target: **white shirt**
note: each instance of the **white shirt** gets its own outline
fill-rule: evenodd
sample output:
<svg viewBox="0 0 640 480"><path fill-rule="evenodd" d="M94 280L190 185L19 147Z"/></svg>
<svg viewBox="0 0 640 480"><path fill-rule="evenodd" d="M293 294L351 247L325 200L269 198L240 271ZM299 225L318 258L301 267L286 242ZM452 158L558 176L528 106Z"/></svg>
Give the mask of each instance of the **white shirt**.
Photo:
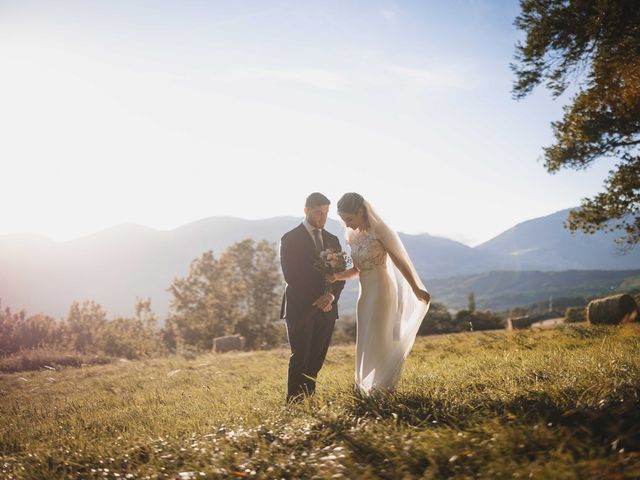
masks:
<svg viewBox="0 0 640 480"><path fill-rule="evenodd" d="M313 232L316 228L308 222L306 218L302 222L312 239L315 245L316 240ZM322 229L318 229L320 230L321 245L320 248L324 250L322 231Z"/></svg>

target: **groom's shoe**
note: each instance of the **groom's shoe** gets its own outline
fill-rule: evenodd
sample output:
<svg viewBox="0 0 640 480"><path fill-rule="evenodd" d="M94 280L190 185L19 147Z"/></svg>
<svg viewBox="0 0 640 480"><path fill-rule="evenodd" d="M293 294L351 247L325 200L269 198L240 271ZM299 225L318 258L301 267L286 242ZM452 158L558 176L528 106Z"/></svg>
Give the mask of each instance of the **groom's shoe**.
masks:
<svg viewBox="0 0 640 480"><path fill-rule="evenodd" d="M302 401L307 397L313 394L313 392L309 392L307 386L303 384L295 391L287 394L286 399L286 404L298 403Z"/></svg>
<svg viewBox="0 0 640 480"><path fill-rule="evenodd" d="M300 395L287 395L285 399L285 404L289 405L292 404L299 403L304 398L303 394L298 394Z"/></svg>

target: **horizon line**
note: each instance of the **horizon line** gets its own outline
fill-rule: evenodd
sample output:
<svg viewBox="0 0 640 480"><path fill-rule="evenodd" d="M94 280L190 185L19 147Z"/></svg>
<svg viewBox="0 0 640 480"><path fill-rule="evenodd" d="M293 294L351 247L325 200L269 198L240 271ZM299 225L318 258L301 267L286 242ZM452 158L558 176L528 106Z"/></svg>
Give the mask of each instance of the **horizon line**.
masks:
<svg viewBox="0 0 640 480"><path fill-rule="evenodd" d="M270 217L252 218L248 218L229 215L211 215L199 219L180 224L172 228L158 228L132 221L115 224L87 233L63 239L57 239L48 234L30 231L23 231L0 233L0 238L12 236L18 237L23 236L40 237L52 242L59 243L64 243L74 241L104 233L121 227L130 226L140 227L144 229L167 233L178 230L187 226L212 219L222 219L237 220L249 222L257 222L277 219L292 218L303 218L302 216L286 215L278 215ZM571 207L562 209L549 214L520 221L512 226L493 236L487 239L471 245L470 243L456 239L444 234L434 234L427 232L413 233L409 233L398 231L404 235L417 236L427 235L436 238L441 238L467 246L470 248L474 248L493 239L517 226L535 219L544 218L577 207ZM339 223L341 221L330 215L328 218Z"/></svg>

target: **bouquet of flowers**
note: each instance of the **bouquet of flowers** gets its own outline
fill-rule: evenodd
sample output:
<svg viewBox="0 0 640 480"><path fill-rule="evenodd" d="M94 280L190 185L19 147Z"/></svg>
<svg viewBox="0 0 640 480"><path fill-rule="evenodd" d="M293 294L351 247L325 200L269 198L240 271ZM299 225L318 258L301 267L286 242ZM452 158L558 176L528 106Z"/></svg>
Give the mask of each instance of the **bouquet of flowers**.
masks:
<svg viewBox="0 0 640 480"><path fill-rule="evenodd" d="M333 249L327 249L320 252L314 263L314 268L323 274L323 278L325 275L343 272L349 268L351 264L351 258L343 251L337 251ZM325 294L331 292L331 284L325 281Z"/></svg>

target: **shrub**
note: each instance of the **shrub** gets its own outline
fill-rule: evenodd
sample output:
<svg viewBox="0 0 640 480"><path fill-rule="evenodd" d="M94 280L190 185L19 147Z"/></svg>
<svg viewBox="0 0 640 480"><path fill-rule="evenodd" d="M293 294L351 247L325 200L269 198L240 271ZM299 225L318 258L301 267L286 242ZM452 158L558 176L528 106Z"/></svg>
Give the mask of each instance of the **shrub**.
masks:
<svg viewBox="0 0 640 480"><path fill-rule="evenodd" d="M427 335L459 332L468 329L468 325L460 321L452 316L447 306L441 303L432 302L428 312L423 321L418 331L418 335Z"/></svg>
<svg viewBox="0 0 640 480"><path fill-rule="evenodd" d="M115 359L100 355L91 355L70 351L62 351L50 348L40 348L36 349L22 350L6 357L0 359L0 372L9 373L23 371L38 370L46 368L73 367L77 367L110 363Z"/></svg>
<svg viewBox="0 0 640 480"><path fill-rule="evenodd" d="M565 310L564 321L566 323L576 323L586 321L586 309L578 307L570 307Z"/></svg>
<svg viewBox="0 0 640 480"><path fill-rule="evenodd" d="M489 310L483 311L477 311L471 312L468 310L461 310L456 313L455 322L461 325L469 326L469 329L474 330L489 330L505 328L505 322L503 318Z"/></svg>

